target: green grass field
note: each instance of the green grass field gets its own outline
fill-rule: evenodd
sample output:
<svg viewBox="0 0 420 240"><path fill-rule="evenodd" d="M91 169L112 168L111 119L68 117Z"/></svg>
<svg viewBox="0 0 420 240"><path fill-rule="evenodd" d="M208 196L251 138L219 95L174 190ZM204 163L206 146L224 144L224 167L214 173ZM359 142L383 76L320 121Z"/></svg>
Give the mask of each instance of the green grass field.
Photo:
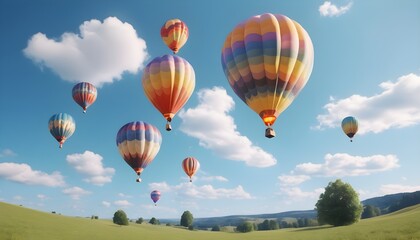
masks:
<svg viewBox="0 0 420 240"><path fill-rule="evenodd" d="M41 212L13 205L0 202L0 240L7 240L11 239L40 240L82 240L86 239L105 240L132 240L157 240L161 239L168 240L248 240L254 239L261 240L280 240L284 239L291 240L305 239L316 240L344 240L367 239L378 240L395 239L420 240L420 204L391 214L364 220L350 226L340 227L331 227L327 226L307 228L287 229L272 231L260 231L248 233L235 233L200 231L191 231L169 226L157 226L146 224L136 224L132 223L128 226L120 226L113 224L111 220L93 220L86 218L67 217L50 213Z"/></svg>

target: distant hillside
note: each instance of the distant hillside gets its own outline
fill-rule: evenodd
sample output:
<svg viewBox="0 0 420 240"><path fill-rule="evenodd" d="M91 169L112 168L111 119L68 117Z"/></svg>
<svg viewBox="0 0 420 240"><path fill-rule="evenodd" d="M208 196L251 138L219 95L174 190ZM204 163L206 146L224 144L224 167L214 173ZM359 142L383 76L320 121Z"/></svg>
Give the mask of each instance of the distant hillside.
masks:
<svg viewBox="0 0 420 240"><path fill-rule="evenodd" d="M415 191L417 192L407 193L401 193L386 195L385 196L372 198L362 201L363 205L371 205L377 207L381 210L382 214L390 213L401 209L407 207L415 205L420 203L420 191Z"/></svg>
<svg viewBox="0 0 420 240"><path fill-rule="evenodd" d="M316 218L317 214L315 210L304 210L302 211L292 211L277 213L266 214L244 215L236 215L220 217L200 218L194 219L194 226L201 228L207 228L211 227L215 225L224 226L235 226L241 223L246 220L251 221L262 221L266 219L280 220L285 219L291 218L295 219L302 218Z"/></svg>

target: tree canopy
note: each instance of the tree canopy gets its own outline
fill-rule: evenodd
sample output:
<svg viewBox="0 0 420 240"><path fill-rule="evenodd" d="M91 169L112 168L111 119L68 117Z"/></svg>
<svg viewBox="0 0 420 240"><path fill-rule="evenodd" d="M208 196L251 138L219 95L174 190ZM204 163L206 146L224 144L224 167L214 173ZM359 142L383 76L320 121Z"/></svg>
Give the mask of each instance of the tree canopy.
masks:
<svg viewBox="0 0 420 240"><path fill-rule="evenodd" d="M128 224L128 219L126 214L123 210L119 210L115 212L113 218L113 223L120 225L128 225L129 223Z"/></svg>
<svg viewBox="0 0 420 240"><path fill-rule="evenodd" d="M180 224L181 226L188 227L191 225L192 225L193 221L193 217L192 213L188 211L184 211L184 212L181 217Z"/></svg>
<svg viewBox="0 0 420 240"><path fill-rule="evenodd" d="M358 221L360 218L363 208L362 204L360 203L358 195L355 191L350 184L342 182L339 178L334 182L330 182L326 188L325 187L325 192L321 194L317 203L316 204L316 209L318 213L318 220L320 224L330 224L336 226L350 225Z"/></svg>

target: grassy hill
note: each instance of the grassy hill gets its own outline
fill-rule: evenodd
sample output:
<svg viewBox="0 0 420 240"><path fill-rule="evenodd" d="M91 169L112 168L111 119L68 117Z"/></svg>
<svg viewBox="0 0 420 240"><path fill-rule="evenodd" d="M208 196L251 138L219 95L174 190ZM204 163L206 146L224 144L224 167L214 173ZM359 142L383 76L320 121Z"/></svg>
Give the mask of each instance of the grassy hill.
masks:
<svg viewBox="0 0 420 240"><path fill-rule="evenodd" d="M5 240L14 239L47 240L51 239L58 240L70 240L99 239L103 240L120 239L128 240L132 239L153 240L163 239L174 240L191 240L195 239L206 240L214 239L227 240L246 240L256 239L263 240L280 239L297 240L301 239L322 240L334 240L379 239L383 240L390 239L401 239L420 240L420 205L413 206L390 214L364 220L350 226L340 227L331 227L327 226L310 228L288 229L272 231L262 231L247 233L233 233L202 231L190 231L174 227L149 225L145 224L131 224L127 226L119 226L114 224L109 220L93 220L85 218L68 217L49 213L41 212L0 202L0 239Z"/></svg>

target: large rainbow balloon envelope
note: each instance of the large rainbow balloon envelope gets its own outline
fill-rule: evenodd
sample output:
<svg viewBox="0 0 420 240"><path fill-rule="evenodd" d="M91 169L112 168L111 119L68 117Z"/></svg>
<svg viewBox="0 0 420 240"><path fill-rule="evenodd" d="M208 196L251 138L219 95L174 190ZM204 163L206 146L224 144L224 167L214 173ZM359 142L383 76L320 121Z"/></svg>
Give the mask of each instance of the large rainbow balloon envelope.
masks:
<svg viewBox="0 0 420 240"><path fill-rule="evenodd" d="M72 116L66 113L57 113L59 114L54 114L49 120L48 126L49 130L52 135L59 143L59 147L62 148L63 145L66 140L70 137L71 137L74 132L76 128L76 125L74 120Z"/></svg>
<svg viewBox="0 0 420 240"><path fill-rule="evenodd" d="M199 168L200 167L200 163L199 162L196 158L192 157L188 157L184 159L182 163L182 167L184 171L190 179L190 182L192 182L192 178L193 176Z"/></svg>
<svg viewBox="0 0 420 240"><path fill-rule="evenodd" d="M155 207L157 202L159 199L160 199L161 195L160 191L156 190L155 190L151 192L151 197L152 201L155 203Z"/></svg>
<svg viewBox="0 0 420 240"><path fill-rule="evenodd" d="M195 87L195 73L193 68L188 61L178 56L164 55L163 56L154 58L144 69L142 79L142 83L144 91L147 97L157 110L158 109L167 121L166 126L166 130L170 131L171 127L170 123L177 112L183 107L190 97Z"/></svg>
<svg viewBox="0 0 420 240"><path fill-rule="evenodd" d="M83 112L86 113L88 107L92 105L95 101L97 98L97 91L96 87L92 84L87 82L80 82L75 85L72 90L72 96L74 100L77 104L83 108Z"/></svg>
<svg viewBox="0 0 420 240"><path fill-rule="evenodd" d="M175 55L179 50L185 44L188 39L189 33L187 25L184 22L179 19L169 19L171 20L166 21L164 25L162 26L161 31L161 37L165 44L172 50Z"/></svg>
<svg viewBox="0 0 420 240"><path fill-rule="evenodd" d="M348 116L343 119L341 124L343 132L349 137L351 142L355 134L357 133L358 129L358 122L356 118L352 116Z"/></svg>
<svg viewBox="0 0 420 240"><path fill-rule="evenodd" d="M127 164L137 173L138 177L137 182L141 182L140 175L147 166L152 162L159 151L161 145L162 139L160 131L154 126L145 122L138 121L128 123L121 127L117 134L116 139L116 143L119 150L120 154Z"/></svg>
<svg viewBox="0 0 420 240"><path fill-rule="evenodd" d="M221 59L223 69L230 85L239 98L260 116L266 126L266 137L270 138L276 136L272 127L278 117L293 101L306 84L312 71L314 59L314 51L312 42L308 34L300 24L284 15L268 13L251 17L238 25L228 34L222 50Z"/></svg>

